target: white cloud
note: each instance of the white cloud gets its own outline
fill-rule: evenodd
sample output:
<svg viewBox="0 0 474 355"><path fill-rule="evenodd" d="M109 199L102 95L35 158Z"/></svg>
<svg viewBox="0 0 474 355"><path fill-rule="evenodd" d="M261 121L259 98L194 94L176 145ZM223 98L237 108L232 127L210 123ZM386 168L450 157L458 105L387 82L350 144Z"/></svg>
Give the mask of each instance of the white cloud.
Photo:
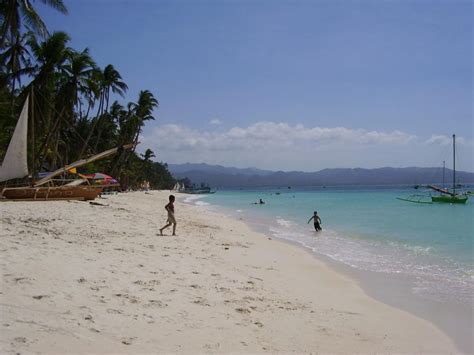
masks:
<svg viewBox="0 0 474 355"><path fill-rule="evenodd" d="M263 121L244 127L234 127L224 131L198 130L181 125L169 124L156 127L142 138L142 147L146 146L159 153L163 160L176 163L185 162L203 162L244 167L255 166L263 168L289 170L293 169L310 171L330 167L358 167L403 166L415 165L424 166L438 166L439 154L434 147L443 145L451 137L433 136L427 140L405 132L397 131L386 132L361 129L351 129L343 127L306 127L300 124L292 125L281 122L269 122ZM470 165L464 169L473 169ZM466 141L460 138L460 143Z"/></svg>
<svg viewBox="0 0 474 355"><path fill-rule="evenodd" d="M440 135L432 135L430 138L425 141L426 144L443 145L450 145L454 142L452 136ZM456 143L460 145L471 146L473 145L473 141L471 140L466 139L463 137L456 137Z"/></svg>
<svg viewBox="0 0 474 355"><path fill-rule="evenodd" d="M212 125L221 125L222 123L222 121L218 119L212 119L209 123Z"/></svg>

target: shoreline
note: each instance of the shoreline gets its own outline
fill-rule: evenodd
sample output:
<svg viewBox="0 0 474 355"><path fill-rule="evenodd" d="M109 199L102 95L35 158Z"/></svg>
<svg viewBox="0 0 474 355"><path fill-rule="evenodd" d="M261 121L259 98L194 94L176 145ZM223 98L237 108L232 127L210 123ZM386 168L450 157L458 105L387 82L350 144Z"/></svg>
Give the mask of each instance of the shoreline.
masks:
<svg viewBox="0 0 474 355"><path fill-rule="evenodd" d="M121 194L104 199L105 206L96 206L81 202L29 202L0 203L2 229L0 235L2 286L0 297L2 320L0 347L3 353L30 352L112 352L120 353L161 352L193 353L198 352L301 352L352 352L455 353L460 351L448 336L427 321L369 297L354 280L335 271L300 248L267 237L254 231L242 221L229 218L201 207L178 203L176 210L178 223L177 237L171 237L168 229L163 237L157 236L158 228L165 222L166 214L163 208L169 195L168 191L153 191L148 194L141 192Z"/></svg>
<svg viewBox="0 0 474 355"><path fill-rule="evenodd" d="M450 338L463 353L472 353L471 333L473 325L470 321L470 317L466 317L465 308L458 304L450 304L448 309L438 308L443 305L441 301L427 300L420 296L411 293L410 281L395 274L390 274L391 281L395 281L396 287L390 286L390 293L380 286L387 286L388 282L386 278L387 274L383 274L372 271L357 269L325 255L316 252L297 241L286 239L273 235L271 231L265 231L260 222L246 220L230 207L216 205L200 200L204 196L198 195L193 195L186 197L181 194L181 198L184 203L194 206L204 208L214 213L219 213L215 208L220 207L226 211L225 216L242 222L248 226L257 233L263 235L270 234L272 239L287 245L298 248L336 272L349 278L360 286L368 297L411 314L427 321L437 328ZM463 318L465 327L459 324L457 320L458 316ZM442 315L437 317L432 313L441 311ZM411 301L404 300L408 294ZM454 312L456 319L451 319ZM377 293L378 289L383 291Z"/></svg>
<svg viewBox="0 0 474 355"><path fill-rule="evenodd" d="M334 271L348 277L359 285L369 297L400 310L406 311L431 323L452 339L459 349L465 353L472 353L473 345L471 336L473 331L472 314L472 309L465 305L451 303L447 304L438 300L428 299L412 292L413 280L401 275L376 272L355 268L317 252L295 240L290 240L276 236L270 231L265 230L269 225L263 226L262 221L252 220L246 220L229 207L209 204L194 204L199 200L200 196L195 196L187 200L184 197L183 202L205 208L215 213L214 207L220 207L225 210L228 217L239 220L248 225L251 229L260 234L269 234L274 239L285 244L297 247L303 250L320 262L322 262Z"/></svg>

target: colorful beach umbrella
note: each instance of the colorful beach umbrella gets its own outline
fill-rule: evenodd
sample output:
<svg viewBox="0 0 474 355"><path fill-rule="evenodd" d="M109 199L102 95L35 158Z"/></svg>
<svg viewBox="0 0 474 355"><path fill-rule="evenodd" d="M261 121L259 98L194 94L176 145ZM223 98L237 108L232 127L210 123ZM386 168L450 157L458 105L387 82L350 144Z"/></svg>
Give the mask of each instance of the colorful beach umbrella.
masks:
<svg viewBox="0 0 474 355"><path fill-rule="evenodd" d="M80 174L80 176L91 180L95 180L99 181L103 184L118 184L118 181L114 178L106 174L100 173L94 173L90 174Z"/></svg>

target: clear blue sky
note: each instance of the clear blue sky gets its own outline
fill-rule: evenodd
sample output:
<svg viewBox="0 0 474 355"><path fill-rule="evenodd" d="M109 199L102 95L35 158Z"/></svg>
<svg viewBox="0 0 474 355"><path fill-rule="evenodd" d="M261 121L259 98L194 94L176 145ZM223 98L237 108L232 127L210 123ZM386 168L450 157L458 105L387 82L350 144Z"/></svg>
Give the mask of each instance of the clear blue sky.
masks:
<svg viewBox="0 0 474 355"><path fill-rule="evenodd" d="M435 165L437 158L419 147L433 135L449 135L454 132L464 137L472 161L473 120L472 63L472 3L468 1L250 1L202 1L198 0L176 1L64 0L71 14L65 16L39 5L49 30L63 30L71 35L73 47L79 50L88 46L100 67L111 63L118 69L129 86L126 100L134 100L141 89L150 89L161 102L156 114L157 121L147 125L147 132L180 130L176 136L191 140L188 149L203 150L196 156L180 146L168 153L166 146L152 143L163 136L145 133L145 141L161 152L162 159L183 162L187 160L243 166L262 164L265 159L231 160L234 155L224 156L222 151L233 147L197 145L193 143L197 136L209 135L208 140L227 140L235 137L230 131L234 126L248 133L259 122L286 123L292 131L297 124L309 129L317 127L333 130L338 126L347 129L390 133L397 130L416 138L417 145L387 148L389 157L406 148L393 162L375 154L355 165L377 166L388 165ZM281 166L265 164L271 168L311 170L331 166L350 166L354 159L342 152L340 160L299 167L303 162L281 161ZM299 144L293 154L312 154L311 143L319 144L321 137L308 138L306 149ZM413 149L419 149L426 159L408 159ZM246 135L252 139L260 139L258 134ZM323 154L338 154L330 149ZM359 151L366 154L373 148ZM293 139L305 140L301 135Z"/></svg>

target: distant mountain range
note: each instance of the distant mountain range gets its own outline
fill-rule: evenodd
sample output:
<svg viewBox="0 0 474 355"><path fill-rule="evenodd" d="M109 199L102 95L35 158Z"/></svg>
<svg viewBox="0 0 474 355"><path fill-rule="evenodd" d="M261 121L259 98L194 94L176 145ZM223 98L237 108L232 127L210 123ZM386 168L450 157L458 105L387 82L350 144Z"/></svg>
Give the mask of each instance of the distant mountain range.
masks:
<svg viewBox="0 0 474 355"><path fill-rule="evenodd" d="M216 165L185 163L187 164L168 164L168 168L175 178L188 178L194 183L199 184L203 182L213 187L260 187L267 186L271 187L290 186L323 186L346 185L395 185L406 184L410 185L419 184L440 183L443 178L443 168L421 168L417 167L397 168L386 167L374 169L350 168L325 169L315 172L306 172L292 171L288 172L263 170L255 168L247 168L243 169ZM457 183L474 183L474 173L461 171L456 171L456 179ZM445 169L445 184L452 184L452 170Z"/></svg>

